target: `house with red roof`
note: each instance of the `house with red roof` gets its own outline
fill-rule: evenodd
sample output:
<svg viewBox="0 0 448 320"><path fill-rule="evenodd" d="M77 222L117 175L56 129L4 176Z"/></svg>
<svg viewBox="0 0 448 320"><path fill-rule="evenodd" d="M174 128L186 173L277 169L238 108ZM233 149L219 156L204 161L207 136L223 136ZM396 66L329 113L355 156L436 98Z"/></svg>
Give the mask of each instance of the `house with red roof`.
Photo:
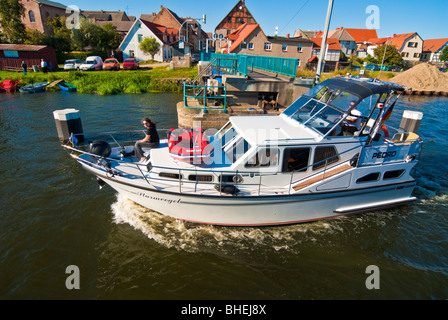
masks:
<svg viewBox="0 0 448 320"><path fill-rule="evenodd" d="M419 36L417 32L410 32L412 33L395 34L391 37L383 38L370 39L371 44L369 47L368 52L373 56L373 50L378 46L386 44L395 46L400 53L404 61L414 64L420 61L423 49L423 39Z"/></svg>
<svg viewBox="0 0 448 320"><path fill-rule="evenodd" d="M376 29L369 29L349 28L343 28L354 40L356 44L356 53L358 57L363 58L367 57L367 51L368 47L370 44L370 39L374 39L378 38L377 34Z"/></svg>
<svg viewBox="0 0 448 320"><path fill-rule="evenodd" d="M341 55L341 51L342 49L339 40L334 38L327 38L326 47L326 52L324 58L325 62L323 72L330 72L338 69ZM318 33L315 38L310 38L313 43L312 55L308 61L309 66L312 68L316 68L317 64L319 60L322 43L322 34Z"/></svg>
<svg viewBox="0 0 448 320"><path fill-rule="evenodd" d="M230 50L227 49L227 43L222 43L223 53L233 53L240 54L264 56L288 58L298 59L299 61L298 67L305 67L307 61L311 55L313 44L312 40L296 37L266 36L259 24L249 24L245 23L239 27L225 38L229 40L230 44Z"/></svg>
<svg viewBox="0 0 448 320"><path fill-rule="evenodd" d="M443 49L448 46L448 38L443 38L439 39L434 39L424 40L422 54L421 61L433 63L438 64L438 63L442 63L440 60L440 56Z"/></svg>
<svg viewBox="0 0 448 320"><path fill-rule="evenodd" d="M239 0L235 5L224 18L216 27L214 31L214 38L217 39L215 47L217 52L222 50L227 46L227 42L224 39L229 35L234 32L243 25L246 24L252 25L257 23L255 19L247 7L244 0Z"/></svg>
<svg viewBox="0 0 448 320"><path fill-rule="evenodd" d="M141 52L140 45L144 38L155 38L160 45L159 52L153 56L155 61L171 61L173 54L173 47L170 45L178 40L178 29L166 27L152 22L141 19L136 19L132 26L122 41L119 47L123 53L123 59L133 57L137 59L137 61L143 61L151 59L151 55Z"/></svg>

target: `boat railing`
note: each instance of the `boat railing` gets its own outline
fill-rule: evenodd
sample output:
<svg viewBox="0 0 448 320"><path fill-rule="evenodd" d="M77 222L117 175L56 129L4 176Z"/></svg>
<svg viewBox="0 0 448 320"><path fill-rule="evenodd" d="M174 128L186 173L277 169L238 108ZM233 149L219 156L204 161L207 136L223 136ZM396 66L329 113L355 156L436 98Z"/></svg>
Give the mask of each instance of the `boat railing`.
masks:
<svg viewBox="0 0 448 320"><path fill-rule="evenodd" d="M202 85L189 85L184 82L183 87L183 98L184 106L189 109L202 109L205 114L209 110L216 109L223 110L224 113L227 113L227 93L226 86L219 85L217 86L211 86L206 84ZM195 90L200 89L196 94L189 95L187 92L189 90ZM194 99L194 103L188 102ZM218 93L222 90L222 94Z"/></svg>
<svg viewBox="0 0 448 320"><path fill-rule="evenodd" d="M148 180L151 173L166 170L165 175L152 175L149 180L165 183L167 188L177 187L180 193L197 193L201 187L205 188L209 185L218 186L217 190L222 195L223 187L229 184L244 190L250 190L250 195L261 195L264 188L269 188L271 194L273 190L272 185L263 185L265 179L280 174L290 174L289 183L277 186L278 191L284 194L291 194L313 183L321 181L350 169L363 166L381 165L394 162L407 162L419 157L422 141L417 135L407 132L405 138L397 139L396 134L392 140L386 140L382 143L367 146L358 144L354 147L294 171L286 172L269 171L265 172L254 170L234 170L236 171L212 169L203 170L199 167L189 168L174 168L134 162L129 163L137 168L144 180L150 185L153 184ZM109 169L101 160L108 162L119 161L121 159L104 157L85 151L74 145L62 144L63 148L70 154L76 152L93 157L97 162L92 164L104 169L112 175L119 173ZM121 146L116 137L117 132L108 132L103 134L110 137L116 145ZM143 131L140 130L130 130L125 133L132 136ZM248 183L245 177L258 178L258 182ZM207 175L212 177L211 181L207 181ZM351 153L355 156L349 157L345 156ZM312 174L305 174L311 170L314 170ZM295 179L298 175L302 175L299 179ZM315 170L316 166L322 170Z"/></svg>

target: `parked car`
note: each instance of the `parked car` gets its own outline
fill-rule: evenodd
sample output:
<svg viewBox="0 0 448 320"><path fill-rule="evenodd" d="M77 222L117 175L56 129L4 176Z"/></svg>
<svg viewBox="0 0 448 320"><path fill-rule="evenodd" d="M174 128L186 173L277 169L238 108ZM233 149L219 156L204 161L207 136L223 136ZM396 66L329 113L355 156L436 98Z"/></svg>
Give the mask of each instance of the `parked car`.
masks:
<svg viewBox="0 0 448 320"><path fill-rule="evenodd" d="M120 70L120 64L117 59L113 58L109 58L105 60L103 64L103 69L106 70Z"/></svg>
<svg viewBox="0 0 448 320"><path fill-rule="evenodd" d="M64 70L78 70L81 65L83 62L82 60L78 59L69 59L64 62Z"/></svg>
<svg viewBox="0 0 448 320"><path fill-rule="evenodd" d="M376 71L380 70L379 66L378 66L374 64L370 64L366 66L365 69L367 70Z"/></svg>
<svg viewBox="0 0 448 320"><path fill-rule="evenodd" d="M350 70L355 71L360 71L361 69L361 67L357 65L351 65L350 68Z"/></svg>
<svg viewBox="0 0 448 320"><path fill-rule="evenodd" d="M86 58L86 59L83 63L79 68L80 70L85 71L98 70L102 70L103 65L103 61L101 57L97 56L90 56Z"/></svg>
<svg viewBox="0 0 448 320"><path fill-rule="evenodd" d="M126 70L135 70L139 68L139 64L138 61L134 58L128 58L124 60L123 65L123 69Z"/></svg>
<svg viewBox="0 0 448 320"><path fill-rule="evenodd" d="M385 65L380 66L379 67L378 66L379 70L388 71L390 70L390 67Z"/></svg>
<svg viewBox="0 0 448 320"><path fill-rule="evenodd" d="M443 72L447 72L447 69L445 68L439 68L439 71Z"/></svg>
<svg viewBox="0 0 448 320"><path fill-rule="evenodd" d="M402 68L398 66L391 66L390 69L390 71L394 72L398 72L402 71Z"/></svg>

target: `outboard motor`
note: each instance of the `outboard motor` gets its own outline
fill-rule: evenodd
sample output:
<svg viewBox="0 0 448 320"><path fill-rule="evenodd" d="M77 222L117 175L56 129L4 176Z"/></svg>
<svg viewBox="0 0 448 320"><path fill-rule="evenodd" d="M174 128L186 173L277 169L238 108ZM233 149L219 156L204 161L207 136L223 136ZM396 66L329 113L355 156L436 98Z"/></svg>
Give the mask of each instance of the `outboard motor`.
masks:
<svg viewBox="0 0 448 320"><path fill-rule="evenodd" d="M104 141L98 140L96 140L92 142L91 141L90 146L89 153L97 155L103 157L109 157L111 153L111 148L110 144Z"/></svg>

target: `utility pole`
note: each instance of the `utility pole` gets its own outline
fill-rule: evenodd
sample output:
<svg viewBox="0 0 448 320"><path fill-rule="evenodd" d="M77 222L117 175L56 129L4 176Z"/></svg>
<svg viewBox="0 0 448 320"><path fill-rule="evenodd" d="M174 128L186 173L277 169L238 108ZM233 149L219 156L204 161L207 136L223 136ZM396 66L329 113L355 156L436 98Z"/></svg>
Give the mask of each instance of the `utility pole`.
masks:
<svg viewBox="0 0 448 320"><path fill-rule="evenodd" d="M331 17L333 5L333 0L329 0L328 8L327 13L324 31L322 38L320 54L316 75L315 84L319 83L322 71L323 65L323 60L325 59L326 49L327 45L326 45L328 33Z"/></svg>

